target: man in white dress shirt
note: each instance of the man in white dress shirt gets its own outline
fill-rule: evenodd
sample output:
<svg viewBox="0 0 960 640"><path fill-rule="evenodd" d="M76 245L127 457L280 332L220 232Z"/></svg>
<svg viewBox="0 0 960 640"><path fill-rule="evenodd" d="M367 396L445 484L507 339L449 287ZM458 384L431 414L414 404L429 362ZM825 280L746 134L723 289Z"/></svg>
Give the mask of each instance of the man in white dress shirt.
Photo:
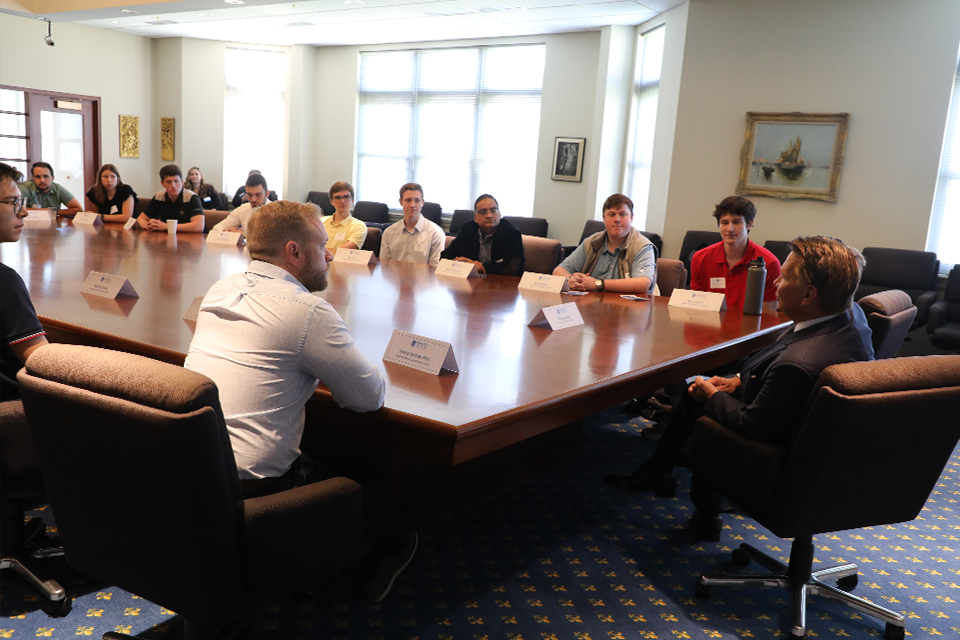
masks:
<svg viewBox="0 0 960 640"><path fill-rule="evenodd" d="M441 253L445 246L445 235L439 226L423 217L420 212L424 202L422 186L416 183L407 183L400 188L400 200L403 210L403 219L392 225L383 232L379 258L421 263L435 266L439 264Z"/></svg>
<svg viewBox="0 0 960 640"><path fill-rule="evenodd" d="M249 175L245 185L247 202L232 210L223 220L213 227L211 233L224 231L245 233L249 219L254 211L266 203L270 192L267 186L266 180L260 173Z"/></svg>

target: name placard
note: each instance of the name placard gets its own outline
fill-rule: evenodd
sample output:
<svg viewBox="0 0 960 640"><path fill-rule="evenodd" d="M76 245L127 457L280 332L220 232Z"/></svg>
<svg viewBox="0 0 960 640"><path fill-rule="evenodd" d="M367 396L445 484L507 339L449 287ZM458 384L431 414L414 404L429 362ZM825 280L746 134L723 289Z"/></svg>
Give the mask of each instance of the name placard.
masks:
<svg viewBox="0 0 960 640"><path fill-rule="evenodd" d="M373 255L373 251L368 251L357 249L352 249L342 247L338 248L334 258L334 262L339 262L343 263L368 265Z"/></svg>
<svg viewBox="0 0 960 640"><path fill-rule="evenodd" d="M552 330L567 328L584 324L576 304L572 302L543 308L531 321L527 326L542 326L547 325Z"/></svg>
<svg viewBox="0 0 960 640"><path fill-rule="evenodd" d="M529 271L524 273L518 286L519 289L526 289L556 293L566 292L569 291L569 285L566 277L549 275Z"/></svg>
<svg viewBox="0 0 960 640"><path fill-rule="evenodd" d="M123 229L126 230L142 229L142 227L140 226L136 217L132 217L124 224Z"/></svg>
<svg viewBox="0 0 960 640"><path fill-rule="evenodd" d="M23 221L24 228L50 228L55 225L55 221L46 216L42 217L33 217L27 216Z"/></svg>
<svg viewBox="0 0 960 640"><path fill-rule="evenodd" d="M726 309L725 296L721 293L704 292L680 289L675 289L670 297L669 306L717 312L722 311Z"/></svg>
<svg viewBox="0 0 960 640"><path fill-rule="evenodd" d="M91 271L84 282L81 287L80 292L101 297L110 298L115 298L119 295L122 296L139 297L132 285L126 277Z"/></svg>
<svg viewBox="0 0 960 640"><path fill-rule="evenodd" d="M409 367L438 376L441 369L459 372L451 344L398 330L394 330L382 359L385 361Z"/></svg>
<svg viewBox="0 0 960 640"><path fill-rule="evenodd" d="M44 209L38 210L32 209L25 209L28 212L23 221L42 221L49 222L52 218L48 209Z"/></svg>
<svg viewBox="0 0 960 640"><path fill-rule="evenodd" d="M98 213L90 212L81 212L76 214L73 220L73 224L87 224L89 225L102 224L102 221Z"/></svg>
<svg viewBox="0 0 960 640"><path fill-rule="evenodd" d="M462 262L446 259L441 259L435 274L464 279L472 277L480 277L474 262Z"/></svg>
<svg viewBox="0 0 960 640"><path fill-rule="evenodd" d="M198 315L201 304L205 295L199 294L194 297L194 298L183 317L183 320L187 320L195 322L198 320Z"/></svg>
<svg viewBox="0 0 960 640"><path fill-rule="evenodd" d="M206 242L210 244L218 244L235 246L239 244L243 234L239 232L219 231L215 232L211 231L207 236Z"/></svg>

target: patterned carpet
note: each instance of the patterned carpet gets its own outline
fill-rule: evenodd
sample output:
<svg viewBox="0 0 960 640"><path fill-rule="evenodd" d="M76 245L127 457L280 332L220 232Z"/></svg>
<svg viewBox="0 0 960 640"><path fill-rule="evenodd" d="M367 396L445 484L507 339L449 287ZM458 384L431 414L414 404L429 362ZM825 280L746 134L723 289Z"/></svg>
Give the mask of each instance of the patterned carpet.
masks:
<svg viewBox="0 0 960 640"><path fill-rule="evenodd" d="M597 414L585 423L586 451L578 458L421 528L418 552L385 601L369 606L331 585L319 585L309 593L277 600L252 613L250 622L253 638L305 639L516 640L613 640L699 638L772 638L788 636L786 591L774 589L715 589L711 601L696 600L693 587L698 574L731 568L730 550L745 540L787 560L790 542L775 537L742 513L727 513L721 543L699 543L681 531L690 514L689 474L681 471L678 498L669 500L625 494L606 487L600 480L605 473L628 470L654 446L636 435L643 422L615 408ZM817 536L818 559L826 563L857 562L860 566L860 583L855 593L907 615L908 637L960 637L960 448L948 464L920 519L906 523ZM0 606L0 638L76 638L117 630L152 638L178 638L182 627L174 613L111 586L92 583L55 559L44 561L75 599L72 612L66 618L48 618L39 608L38 598L7 570L3 572ZM808 620L811 637L882 638L883 624L814 596ZM52 525L48 512L34 512Z"/></svg>

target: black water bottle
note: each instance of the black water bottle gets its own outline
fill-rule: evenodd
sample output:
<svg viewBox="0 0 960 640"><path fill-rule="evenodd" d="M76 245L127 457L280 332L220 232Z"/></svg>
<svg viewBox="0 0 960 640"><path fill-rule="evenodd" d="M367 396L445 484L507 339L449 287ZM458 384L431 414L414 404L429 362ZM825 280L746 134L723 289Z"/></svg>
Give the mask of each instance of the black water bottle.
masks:
<svg viewBox="0 0 960 640"><path fill-rule="evenodd" d="M748 267L743 310L743 314L758 315L762 314L762 309L767 270L762 256L758 256L756 259L750 262Z"/></svg>

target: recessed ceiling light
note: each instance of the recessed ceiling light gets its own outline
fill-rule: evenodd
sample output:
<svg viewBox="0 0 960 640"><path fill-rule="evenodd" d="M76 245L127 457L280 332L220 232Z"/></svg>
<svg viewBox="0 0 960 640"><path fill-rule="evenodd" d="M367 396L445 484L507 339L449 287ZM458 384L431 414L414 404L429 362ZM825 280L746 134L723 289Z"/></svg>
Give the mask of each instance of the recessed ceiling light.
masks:
<svg viewBox="0 0 960 640"><path fill-rule="evenodd" d="M244 0L224 0L225 3L230 4L236 5L240 5L244 4Z"/></svg>
<svg viewBox="0 0 960 640"><path fill-rule="evenodd" d="M196 15L199 17L213 17L213 14L205 13L200 13Z"/></svg>
<svg viewBox="0 0 960 640"><path fill-rule="evenodd" d="M46 20L46 18L42 16L37 16L36 19L39 20Z"/></svg>
<svg viewBox="0 0 960 640"><path fill-rule="evenodd" d="M109 22L112 24L125 24L125 22L118 20L110 20Z"/></svg>
<svg viewBox="0 0 960 640"><path fill-rule="evenodd" d="M364 0L343 0L344 4L349 4L362 5L364 4Z"/></svg>
<svg viewBox="0 0 960 640"><path fill-rule="evenodd" d="M138 13L138 11L129 9L122 9L121 12L125 13L134 14Z"/></svg>

